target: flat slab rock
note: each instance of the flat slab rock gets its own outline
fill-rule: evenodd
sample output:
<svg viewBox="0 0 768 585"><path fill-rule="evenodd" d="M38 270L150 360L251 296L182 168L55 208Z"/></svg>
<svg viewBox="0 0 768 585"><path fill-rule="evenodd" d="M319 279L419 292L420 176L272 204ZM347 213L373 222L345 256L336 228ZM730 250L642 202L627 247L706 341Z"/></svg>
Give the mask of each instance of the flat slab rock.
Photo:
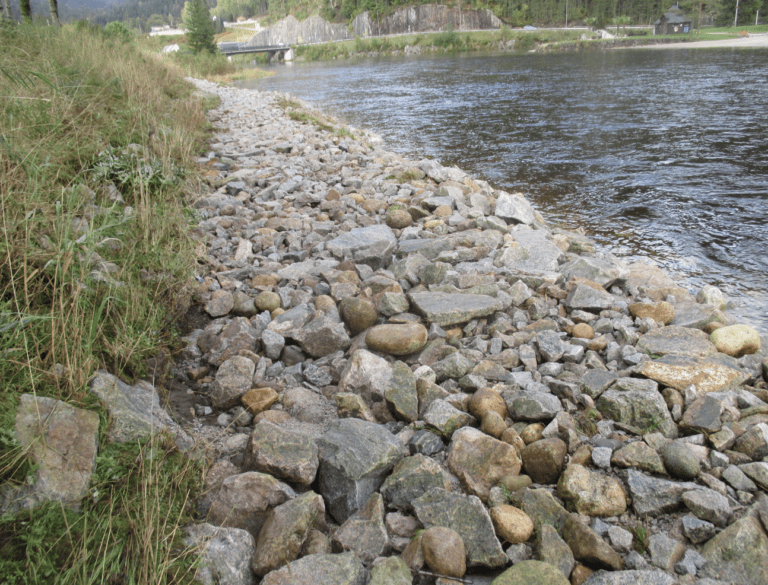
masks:
<svg viewBox="0 0 768 585"><path fill-rule="evenodd" d="M476 318L483 317L503 309L502 301L486 295L434 292L409 293L408 297L417 312L430 321L444 327L466 322Z"/></svg>

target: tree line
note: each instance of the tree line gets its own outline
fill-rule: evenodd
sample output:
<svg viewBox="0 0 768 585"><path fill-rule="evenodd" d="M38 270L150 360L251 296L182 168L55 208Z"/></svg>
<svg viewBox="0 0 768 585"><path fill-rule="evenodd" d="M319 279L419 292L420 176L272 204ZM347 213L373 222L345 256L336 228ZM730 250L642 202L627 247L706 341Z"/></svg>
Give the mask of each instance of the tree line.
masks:
<svg viewBox="0 0 768 585"><path fill-rule="evenodd" d="M490 9L509 26L542 25L556 26L582 24L600 28L613 24L651 24L669 9L674 0L452 0L446 4L460 5L464 9ZM429 2L408 0L203 0L212 14L219 20L233 21L240 17L266 17L270 23L292 14L300 20L317 13L330 21L347 22L366 10L380 19L402 6ZM102 25L119 20L138 32L147 32L151 26L170 25L181 26L185 0L129 0L106 8L78 9L63 6L62 19L88 18L93 23ZM694 27L698 27L701 13L701 25L733 25L738 1L738 25L754 24L765 0L711 0L704 2L693 0L678 0L679 8L692 19ZM58 0L4 0L0 0L5 18L33 18L36 14L55 22L59 20Z"/></svg>

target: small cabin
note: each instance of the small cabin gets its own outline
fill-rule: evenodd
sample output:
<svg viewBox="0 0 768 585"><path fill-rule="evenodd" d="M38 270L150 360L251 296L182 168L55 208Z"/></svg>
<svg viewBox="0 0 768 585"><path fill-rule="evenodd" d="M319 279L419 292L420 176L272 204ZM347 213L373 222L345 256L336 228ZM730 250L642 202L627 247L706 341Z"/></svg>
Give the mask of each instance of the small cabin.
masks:
<svg viewBox="0 0 768 585"><path fill-rule="evenodd" d="M680 34L686 34L690 32L692 28L692 20L684 14L677 5L674 5L659 19L654 23L655 27L654 31L654 35Z"/></svg>

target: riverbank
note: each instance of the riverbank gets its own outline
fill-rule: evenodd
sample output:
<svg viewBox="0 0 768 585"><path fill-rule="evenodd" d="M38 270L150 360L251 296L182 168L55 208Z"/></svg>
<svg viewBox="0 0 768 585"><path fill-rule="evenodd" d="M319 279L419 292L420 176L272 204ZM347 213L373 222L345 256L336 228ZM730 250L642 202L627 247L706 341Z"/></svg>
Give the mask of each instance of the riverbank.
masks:
<svg viewBox="0 0 768 585"><path fill-rule="evenodd" d="M763 33L761 34L751 34L743 37L718 40L692 41L680 44L658 45L643 47L656 49L665 48L678 48L696 49L731 48L744 48L753 49L768 48L768 34Z"/></svg>
<svg viewBox="0 0 768 585"><path fill-rule="evenodd" d="M522 195L502 192L458 169L427 160L413 161L382 149L375 135L342 125L289 96L194 82L222 102L210 114L217 133L202 163L210 186L194 205L203 220L193 233L206 248L196 300L202 308L176 365L171 402L181 406L175 414L193 434L214 437L218 458L207 479L209 496L198 505L208 523L189 531L193 542L209 542L203 564L245 584L263 576L263 583L370 582L375 584L432 582L429 572L468 578L474 582L611 583L695 583L701 576L756 583L768 579L762 559L768 537L759 519L768 486L768 439L763 431L768 395L756 346L726 343L729 333L742 331L758 344L749 328L728 328L718 291L707 286L695 298L659 269L597 253L595 244L580 233L551 228Z"/></svg>

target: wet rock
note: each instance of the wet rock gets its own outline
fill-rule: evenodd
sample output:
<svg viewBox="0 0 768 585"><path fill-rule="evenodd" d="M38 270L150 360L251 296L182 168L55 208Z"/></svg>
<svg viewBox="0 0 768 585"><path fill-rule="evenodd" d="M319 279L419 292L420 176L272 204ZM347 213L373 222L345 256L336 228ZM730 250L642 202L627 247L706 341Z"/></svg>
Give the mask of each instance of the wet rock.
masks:
<svg viewBox="0 0 768 585"><path fill-rule="evenodd" d="M314 481L319 464L317 447L315 443L310 437L284 430L277 426L268 422L264 422L255 426L247 447L244 458L244 469L268 473L282 480L301 485L307 486Z"/></svg>
<svg viewBox="0 0 768 585"><path fill-rule="evenodd" d="M356 419L348 418L335 421L331 424L329 429L317 442L319 450L320 465L318 475L320 493L328 500L330 514L338 521L342 523L367 502L368 498L377 490L398 461L405 455L405 450L399 440L382 426Z"/></svg>

